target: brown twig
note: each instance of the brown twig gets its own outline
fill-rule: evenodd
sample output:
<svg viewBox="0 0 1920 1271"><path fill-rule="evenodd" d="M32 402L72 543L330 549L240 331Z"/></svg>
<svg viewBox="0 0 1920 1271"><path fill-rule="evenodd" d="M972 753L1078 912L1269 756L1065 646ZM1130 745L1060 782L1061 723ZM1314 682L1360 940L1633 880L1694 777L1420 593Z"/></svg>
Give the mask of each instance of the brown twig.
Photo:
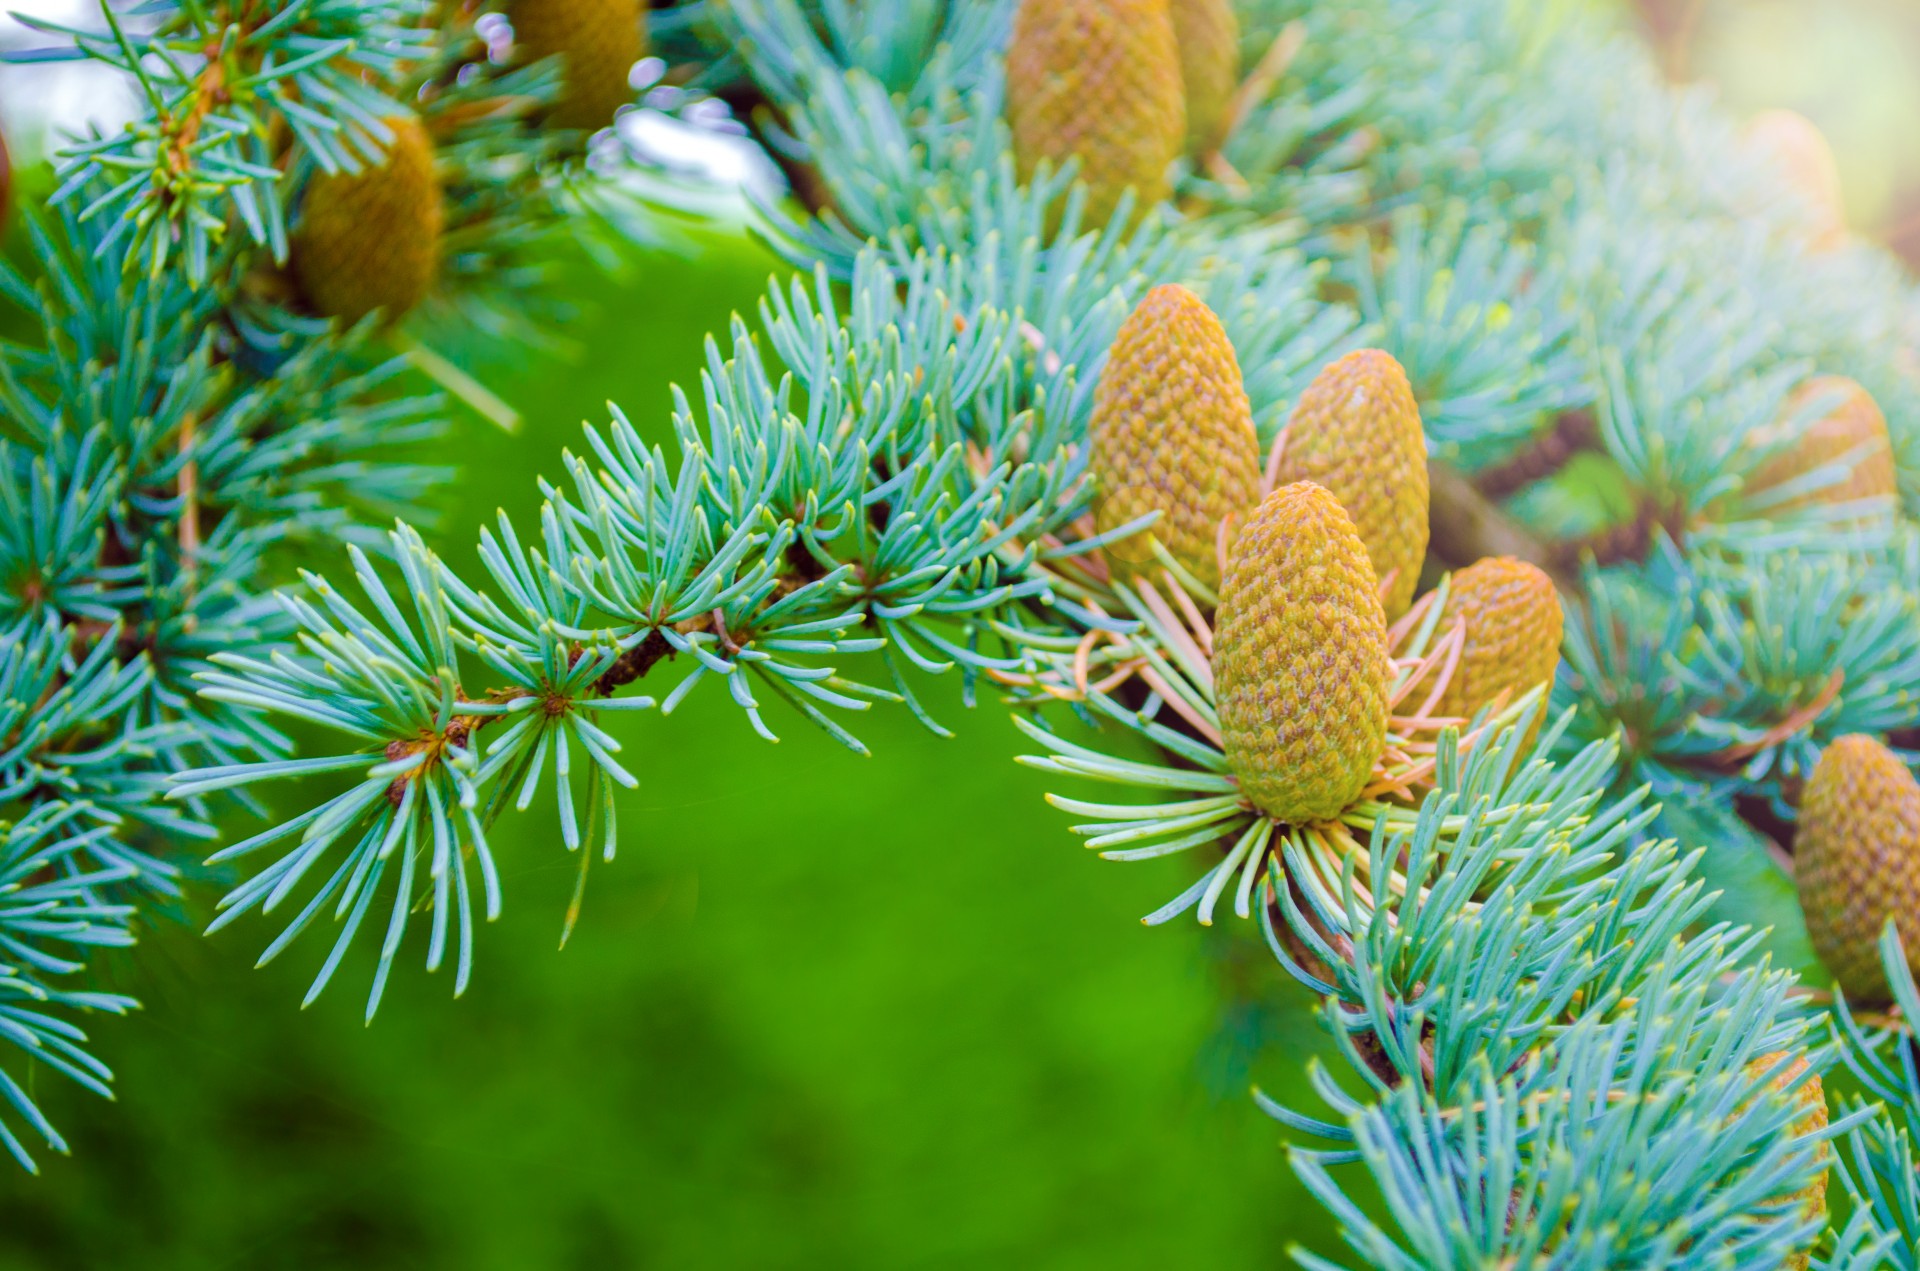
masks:
<svg viewBox="0 0 1920 1271"><path fill-rule="evenodd" d="M1592 449L1598 441L1598 425L1593 412L1583 409L1564 413L1557 417L1551 429L1522 451L1505 461L1475 475L1472 482L1481 493L1492 499L1503 499L1536 482L1558 473L1578 454Z"/></svg>
<svg viewBox="0 0 1920 1271"><path fill-rule="evenodd" d="M1436 462L1429 465L1430 499L1430 543L1432 552L1448 565L1463 566L1487 556L1510 556L1545 569L1564 589L1573 590L1578 571L1568 569L1566 557L1531 533L1480 492L1468 478L1448 465Z"/></svg>
<svg viewBox="0 0 1920 1271"><path fill-rule="evenodd" d="M1627 562L1645 562L1652 549L1657 531L1663 530L1677 543L1684 537L1684 517L1678 508L1663 509L1653 499L1641 502L1632 520L1591 534L1560 542L1554 546L1555 563L1561 575L1576 576L1581 566L1589 557L1595 564L1603 566Z"/></svg>
<svg viewBox="0 0 1920 1271"><path fill-rule="evenodd" d="M1636 0L1636 7L1651 36L1665 76L1672 83L1682 82L1689 77L1692 43L1706 0Z"/></svg>
<svg viewBox="0 0 1920 1271"><path fill-rule="evenodd" d="M1296 20L1282 30L1256 65L1236 89L1214 135L1203 139L1199 148L1198 165L1210 178L1240 197L1250 190L1247 181L1224 156L1222 149L1258 103L1265 98L1296 58L1306 40L1306 27ZM1190 200L1185 206L1192 210L1200 205L1200 200Z"/></svg>
<svg viewBox="0 0 1920 1271"><path fill-rule="evenodd" d="M162 162L168 181L156 184L153 195L164 203L173 197L172 182L184 180L193 167L193 148L197 142L207 117L215 107L231 100L225 63L219 59L217 47L206 50L207 61L196 76L180 113L163 113L159 121L164 137L161 143Z"/></svg>
<svg viewBox="0 0 1920 1271"><path fill-rule="evenodd" d="M619 688L644 676L651 667L663 658L670 658L675 651L658 628L649 631L643 639L620 655L595 682L595 690L599 696L609 696Z"/></svg>
<svg viewBox="0 0 1920 1271"><path fill-rule="evenodd" d="M1754 740L1730 746L1707 756L1707 762L1727 766L1736 765L1762 750L1785 740L1814 722L1836 699L1844 683L1844 669L1836 667L1818 695L1811 701L1799 707Z"/></svg>
<svg viewBox="0 0 1920 1271"><path fill-rule="evenodd" d="M1291 66L1306 43L1307 30L1303 21L1295 20L1284 27L1257 64L1236 89L1228 105L1219 135L1208 148L1211 152L1243 124L1250 111L1263 100Z"/></svg>

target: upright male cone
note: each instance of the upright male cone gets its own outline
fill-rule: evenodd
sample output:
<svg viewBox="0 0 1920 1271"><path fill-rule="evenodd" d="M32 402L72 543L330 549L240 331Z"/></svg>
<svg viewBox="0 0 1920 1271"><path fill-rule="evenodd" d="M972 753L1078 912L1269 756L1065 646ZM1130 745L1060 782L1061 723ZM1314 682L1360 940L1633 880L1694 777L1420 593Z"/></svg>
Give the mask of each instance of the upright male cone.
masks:
<svg viewBox="0 0 1920 1271"><path fill-rule="evenodd" d="M1007 111L1020 178L1029 180L1043 159L1058 167L1070 158L1079 160L1079 177L1087 185L1086 225L1097 228L1108 222L1124 191L1134 189L1141 208L1162 200L1169 191L1167 168L1181 153L1187 126L1180 53L1167 0L1022 0L1015 17L1006 66Z"/></svg>
<svg viewBox="0 0 1920 1271"><path fill-rule="evenodd" d="M1809 1064L1803 1056L1796 1055L1769 1081L1769 1088L1778 1094L1789 1095L1800 1114L1790 1125L1796 1139L1818 1134L1829 1126L1829 1116L1822 1083L1818 1075L1809 1073ZM1832 1157L1832 1149L1823 1142L1818 1149L1820 1169L1814 1180L1787 1199L1796 1200L1803 1220L1824 1219L1828 1213L1826 1198L1828 1182L1826 1162ZM1789 1056L1784 1052L1773 1052L1749 1061L1745 1070L1748 1076L1757 1080L1764 1077ZM1783 1265L1783 1271L1806 1271L1810 1264L1810 1249L1794 1253Z"/></svg>
<svg viewBox="0 0 1920 1271"><path fill-rule="evenodd" d="M1851 1000L1872 1005L1890 1000L1889 987L1876 945L1886 922L1891 916L1907 949L1920 948L1920 788L1904 763L1874 738L1856 734L1837 738L1820 757L1803 793L1794 859L1796 881L1812 945Z"/></svg>
<svg viewBox="0 0 1920 1271"><path fill-rule="evenodd" d="M1146 530L1109 545L1106 554L1117 576L1158 571L1148 537L1157 538L1174 560L1211 588L1219 583L1217 540L1222 520L1249 512L1258 498L1261 475L1257 437L1235 352L1217 316L1190 289L1172 284L1153 288L1121 326L1097 385L1090 429L1090 465L1099 483L1098 528L1104 533L1156 509L1162 515Z"/></svg>
<svg viewBox="0 0 1920 1271"><path fill-rule="evenodd" d="M610 124L617 109L634 99L628 75L645 50L645 8L635 0L513 0L509 9L516 49L527 62L558 55L563 58L564 87L549 120L560 127L593 130Z"/></svg>
<svg viewBox="0 0 1920 1271"><path fill-rule="evenodd" d="M391 321L408 311L427 294L439 269L445 198L435 172L433 143L419 120L411 115L384 120L395 135L383 159L355 174L319 174L308 184L291 247L291 264L302 293L316 311L353 323L378 308Z"/></svg>
<svg viewBox="0 0 1920 1271"><path fill-rule="evenodd" d="M1350 517L1330 492L1309 482L1298 482L1271 493L1242 528L1229 555L1215 627L1213 664L1219 724L1229 765L1250 801L1280 821L1295 823L1329 820L1357 800L1384 748L1388 718L1389 660L1385 620L1372 567Z"/></svg>
<svg viewBox="0 0 1920 1271"><path fill-rule="evenodd" d="M1352 518L1376 573L1387 585L1384 601L1388 620L1396 619L1411 606L1429 537L1429 490L1426 449L1417 404L1403 367L1389 354L1376 348L1353 351L1324 369L1304 391L1289 420L1279 482L1311 481L1331 491Z"/></svg>
<svg viewBox="0 0 1920 1271"><path fill-rule="evenodd" d="M1230 0L1171 0L1171 13L1179 49L1186 105L1189 151L1199 156L1217 148L1223 140L1229 106L1240 79L1239 23Z"/></svg>
<svg viewBox="0 0 1920 1271"><path fill-rule="evenodd" d="M1854 380L1840 376L1820 376L1807 381L1790 398L1781 420L1766 439L1779 442L1781 447L1762 464L1748 482L1749 492L1762 493L1806 477L1827 465L1844 464L1842 477L1834 483L1767 504L1771 512L1820 504L1843 504L1877 496L1891 500L1897 495L1896 471L1887 420L1871 394ZM1809 425L1798 423L1806 412L1824 403L1825 413ZM1797 434L1783 438L1781 431L1798 427Z"/></svg>
<svg viewBox="0 0 1920 1271"><path fill-rule="evenodd" d="M1465 642L1453 674L1436 707L1436 714L1469 719L1507 690L1510 701L1539 684L1551 684L1558 666L1564 619L1560 598L1550 578L1536 566L1510 557L1485 558L1452 575L1446 604L1437 631L1444 636L1456 622L1465 622ZM1544 708L1535 714L1527 737L1530 744L1544 718Z"/></svg>
<svg viewBox="0 0 1920 1271"><path fill-rule="evenodd" d="M1808 245L1818 252L1842 246L1846 237L1845 213L1839 169L1830 145L1818 126L1802 115L1788 109L1772 109L1755 116L1746 129L1747 142L1774 162L1810 215Z"/></svg>

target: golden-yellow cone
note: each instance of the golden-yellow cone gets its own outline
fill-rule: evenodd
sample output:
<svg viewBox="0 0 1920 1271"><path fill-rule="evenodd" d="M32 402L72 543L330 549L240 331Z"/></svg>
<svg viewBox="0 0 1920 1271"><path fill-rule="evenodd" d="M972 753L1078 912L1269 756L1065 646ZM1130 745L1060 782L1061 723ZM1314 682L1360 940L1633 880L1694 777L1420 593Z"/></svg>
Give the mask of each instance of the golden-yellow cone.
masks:
<svg viewBox="0 0 1920 1271"><path fill-rule="evenodd" d="M1330 820L1359 798L1384 748L1388 717L1389 662L1385 618L1368 555L1348 514L1328 491L1308 481L1276 489L1248 519L1229 554L1215 627L1214 664L1218 718L1228 763L1250 801L1279 821L1296 823Z"/></svg>
<svg viewBox="0 0 1920 1271"><path fill-rule="evenodd" d="M1745 133L1749 144L1768 156L1785 176L1791 189L1804 202L1811 218L1808 245L1817 251L1831 250L1846 242L1846 220L1839 169L1830 145L1821 130L1804 116L1788 109L1775 109L1762 112L1750 122Z"/></svg>
<svg viewBox="0 0 1920 1271"><path fill-rule="evenodd" d="M412 115L384 120L395 135L382 161L354 174L317 174L307 187L291 246L291 265L302 293L316 311L352 323L379 309L390 321L406 313L428 293L439 271L445 200L436 174L433 143L419 120Z"/></svg>
<svg viewBox="0 0 1920 1271"><path fill-rule="evenodd" d="M1795 876L1812 945L1851 1001L1868 1004L1886 1003L1890 990L1877 946L1886 921L1892 917L1907 949L1920 948L1920 787L1904 763L1876 739L1854 733L1834 740L1820 757L1802 795L1794 858Z"/></svg>
<svg viewBox="0 0 1920 1271"><path fill-rule="evenodd" d="M1804 1057L1797 1055L1768 1082L1770 1090L1783 1095L1790 1093L1799 1115L1792 1123L1792 1133L1798 1139L1824 1131L1830 1122L1822 1082L1818 1075L1808 1073L1808 1063ZM1828 1179L1826 1166L1832 1155L1831 1147L1823 1143L1819 1149L1821 1169L1813 1181L1789 1198L1798 1201L1801 1213L1805 1219L1824 1219L1828 1212L1826 1197ZM1752 1060L1746 1066L1746 1074L1757 1081L1789 1057L1785 1052L1774 1052ZM1811 1248L1794 1253L1783 1265L1785 1271L1806 1271L1810 1264Z"/></svg>
<svg viewBox="0 0 1920 1271"><path fill-rule="evenodd" d="M1247 513L1258 499L1261 473L1257 440L1237 358L1219 319L1193 292L1179 285L1163 285L1150 291L1120 328L1098 383L1090 431L1090 465L1099 483L1098 528L1104 533L1153 510L1162 515L1148 530L1107 546L1106 555L1118 577L1159 569L1148 538L1157 538L1175 560L1210 588L1219 582L1217 543L1222 521Z"/></svg>
<svg viewBox="0 0 1920 1271"><path fill-rule="evenodd" d="M1071 158L1079 161L1079 178L1087 184L1086 225L1099 228L1109 220L1126 189L1136 191L1136 211L1164 199L1169 191L1168 166L1180 155L1187 129L1179 49L1167 0L1023 0L1015 16L1006 69L1007 110L1016 161L1022 180L1030 179L1043 160L1059 167Z"/></svg>
<svg viewBox="0 0 1920 1271"><path fill-rule="evenodd" d="M1897 477L1887 419L1872 396L1860 384L1843 376L1820 376L1807 381L1790 398L1780 423L1762 441L1782 443L1748 481L1749 490L1759 494L1808 475L1830 464L1846 462L1845 477L1833 484L1768 505L1771 511L1781 511L1818 504L1844 504L1873 497L1894 498L1897 494ZM1817 402L1828 403L1825 414L1810 424L1795 424L1796 419ZM1797 435L1788 440L1778 434L1789 427L1798 427Z"/></svg>
<svg viewBox="0 0 1920 1271"><path fill-rule="evenodd" d="M1376 348L1353 351L1324 369L1304 391L1290 419L1278 482L1311 481L1328 489L1351 515L1378 577L1391 580L1384 601L1389 620L1398 619L1411 605L1429 538L1429 488L1426 449L1417 404L1403 367L1389 354Z"/></svg>
<svg viewBox="0 0 1920 1271"><path fill-rule="evenodd" d="M1550 685L1558 666L1564 619L1560 598L1550 578L1536 566L1510 557L1485 558L1453 574L1438 631L1447 634L1457 621L1465 623L1465 643L1452 676L1437 705L1435 713L1469 719L1506 691L1510 702L1539 684ZM1544 718L1544 702L1530 725L1526 743L1530 746Z"/></svg>
<svg viewBox="0 0 1920 1271"><path fill-rule="evenodd" d="M1238 84L1240 68L1239 23L1230 0L1171 0L1171 13L1179 49L1186 104L1189 152L1199 155L1212 151L1223 141L1228 109Z"/></svg>
<svg viewBox="0 0 1920 1271"><path fill-rule="evenodd" d="M549 119L560 127L593 130L610 124L618 108L634 99L628 76L645 51L645 7L636 0L513 0L508 11L518 52L528 62L555 56L563 57L564 87Z"/></svg>

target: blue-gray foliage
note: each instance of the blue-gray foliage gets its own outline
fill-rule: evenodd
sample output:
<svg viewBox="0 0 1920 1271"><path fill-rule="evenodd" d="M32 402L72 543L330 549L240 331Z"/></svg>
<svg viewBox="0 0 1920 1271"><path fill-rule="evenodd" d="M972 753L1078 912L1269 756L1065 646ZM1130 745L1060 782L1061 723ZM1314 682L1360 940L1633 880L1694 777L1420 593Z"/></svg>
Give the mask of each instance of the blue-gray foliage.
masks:
<svg viewBox="0 0 1920 1271"><path fill-rule="evenodd" d="M203 833L214 808L266 780L337 789L215 853L241 871L214 924L265 922L268 959L303 938L327 944L317 995L357 944L377 950L368 1016L405 948L467 985L481 925L502 903L489 826L551 790L564 851L614 856L614 786L637 781L627 746L661 737L690 692L724 693L765 738L798 716L857 751L860 713L900 705L941 733L914 685L940 673L1003 689L1049 773L1123 793L1055 796L1104 855L1222 854L1153 919L1256 913L1282 969L1318 998L1345 1070L1312 1074L1317 1110L1262 1100L1302 1141L1296 1163L1366 1266L1773 1267L1817 1237L1823 1266L1910 1265L1920 1222L1907 1133L1916 1100L1911 1040L1845 1015L1830 1045L1815 1000L1763 953L1771 911L1718 920L1717 880L1773 866L1752 834L1675 844L1676 809L1749 800L1790 818L1791 789L1834 735L1911 728L1920 676L1915 539L1904 507L1830 506L1748 492L1793 388L1815 371L1853 376L1886 410L1906 498L1920 494L1919 300L1896 266L1865 244L1814 252L1806 209L1710 103L1663 86L1636 45L1575 7L1486 0L1244 0L1244 62L1276 67L1212 165L1181 165L1178 203L1087 225L1071 166L1019 181L1002 112L1009 0L731 0L657 14L662 37L705 52L701 86L747 75L779 110L762 140L818 175L825 211L763 206L758 227L797 269L720 337L654 446L616 408L547 485L537 521L480 530L481 571L462 577L406 523L373 537L363 514L419 483L368 454L436 409L382 389L377 331L338 331L263 303L245 271L283 255L291 193L259 152L262 119L285 119L305 170L353 166L416 60L459 56L409 5L281 4L276 22L219 26L201 5L150 5L68 51L139 68L154 111L128 134L75 145L39 242L44 279L3 285L48 322L43 343L6 352L0 551L8 834L0 924L0 1032L87 1085L105 1079L62 1017L5 1002L121 1008L53 985L87 944L123 942L131 904L176 882L159 843ZM1591 421L1582 479L1547 476L1505 502L1573 586L1563 670L1553 690L1436 734L1410 799L1365 801L1334 829L1277 827L1241 800L1220 748L1196 579L1169 595L1091 574L1087 421L1106 346L1138 298L1162 281L1187 282L1222 315L1266 443L1319 367L1362 344L1392 350L1411 372L1435 460L1476 475L1511 468L1575 415ZM493 255L462 258L477 323L499 314L477 294L556 207L553 141L507 128L468 138L460 205ZM1811 1135L1765 1083L1796 1053L1822 1068L1842 1051L1873 1096ZM351 540L349 561L266 598L260 558L294 533ZM1790 1201L1844 1138L1855 1217L1828 1233ZM183 124L218 46L245 92ZM1437 607L1396 652L1400 687L1419 681ZM0 1094L49 1143L59 1140L11 1077ZM224 511L189 553L179 539L190 505ZM1371 1174L1382 1209L1352 1202L1354 1168ZM319 737L295 755L272 718ZM1835 467L1783 494L1814 494L1845 475Z"/></svg>

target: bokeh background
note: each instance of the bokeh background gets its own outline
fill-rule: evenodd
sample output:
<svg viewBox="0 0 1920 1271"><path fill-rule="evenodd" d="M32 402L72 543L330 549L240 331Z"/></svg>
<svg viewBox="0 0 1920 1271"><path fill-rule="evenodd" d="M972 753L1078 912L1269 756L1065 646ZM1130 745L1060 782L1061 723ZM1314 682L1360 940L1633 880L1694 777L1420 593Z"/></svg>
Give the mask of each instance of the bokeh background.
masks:
<svg viewBox="0 0 1920 1271"><path fill-rule="evenodd" d="M593 866L583 918L565 950L556 948L578 864L559 844L550 806L507 821L496 834L509 907L481 944L474 987L454 1003L448 974L397 973L378 1020L363 1027L364 962L309 1011L298 1010L318 949L254 971L264 932L252 923L203 940L210 888L105 970L147 1009L95 1031L122 1093L115 1106L49 1084L41 1092L75 1148L36 1180L0 1173L0 1268L767 1268L1277 1266L1292 1243L1336 1254L1337 1238L1290 1172L1277 1128L1249 1102L1255 1081L1304 1103L1300 1072L1323 1045L1304 996L1283 982L1245 930L1145 929L1135 920L1184 884L1179 862L1112 868L1080 852L1041 797L1045 780L1009 761L1023 746L992 704L967 712L950 685L933 697L960 738L941 741L886 709L862 722L874 758L857 759L791 718L777 747L756 740L737 711L709 692L669 719L638 719L628 754L643 786L623 799L620 858ZM706 230L633 251L611 271L556 240L557 285L576 310L553 350L468 350L477 371L529 420L518 437L463 418L434 450L461 475L436 496L436 547L470 567L477 526L499 507L526 518L538 507L534 475L561 476L560 451L616 399L651 437L663 437L668 382L695 378L705 335L752 306L777 263L740 233ZM1835 142L1854 225L1920 255L1920 10L1908 0L1678 0L1641 0L1633 14L1666 43L1675 71L1744 111L1787 105L1813 117ZM0 109L18 153L33 154L43 122L102 106L106 92L0 70Z"/></svg>
<svg viewBox="0 0 1920 1271"><path fill-rule="evenodd" d="M1656 44L1671 77L1715 93L1735 112L1746 116L1776 106L1795 110L1817 123L1835 149L1850 225L1891 246L1913 264L1920 265L1920 75L1920 4L1912 0L1632 0L1631 12Z"/></svg>

